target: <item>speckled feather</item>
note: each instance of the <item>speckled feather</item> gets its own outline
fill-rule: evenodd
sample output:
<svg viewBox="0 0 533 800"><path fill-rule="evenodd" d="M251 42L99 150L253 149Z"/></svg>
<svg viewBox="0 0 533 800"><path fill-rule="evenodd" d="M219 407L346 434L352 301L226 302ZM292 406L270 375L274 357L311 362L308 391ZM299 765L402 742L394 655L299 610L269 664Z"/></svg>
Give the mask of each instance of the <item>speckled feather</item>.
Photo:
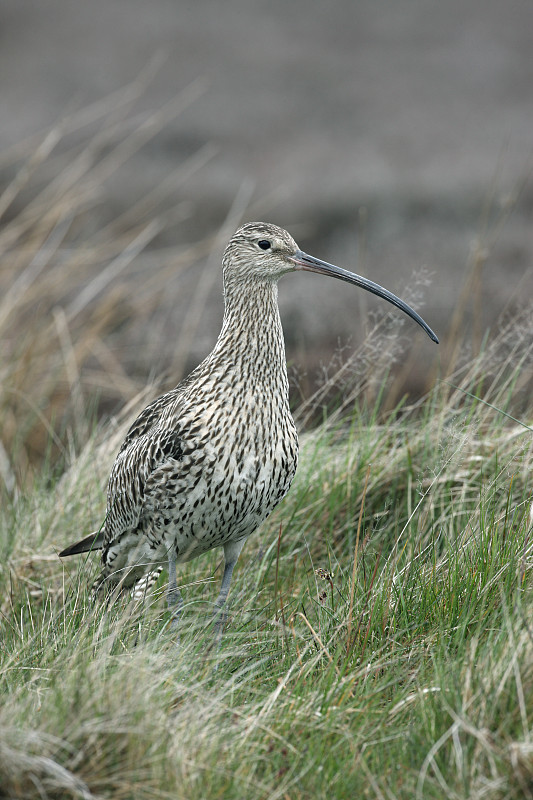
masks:
<svg viewBox="0 0 533 800"><path fill-rule="evenodd" d="M229 243L224 258L225 315L221 333L211 354L176 388L151 403L133 423L115 460L109 481L102 556L103 571L97 585L120 582L129 587L158 564L166 563L171 549L176 553L176 563L187 561L215 547L247 538L274 509L289 489L297 467L298 441L289 406L284 343L277 301L277 274L259 277L243 263L251 243L264 238L282 240L290 252L296 249L295 241L285 231L270 225L254 223L243 226Z"/></svg>
<svg viewBox="0 0 533 800"><path fill-rule="evenodd" d="M328 275L365 289L387 300L413 318L436 343L438 338L421 317L402 300L374 282L301 252L288 232L267 223L248 223L239 229L228 244L223 259L225 310L222 328L213 351L182 383L147 407L133 423L116 458L108 484L107 511L103 530L61 551L60 557L102 548L102 572L94 589L137 586L144 590L167 562L169 571L168 602L176 623L182 603L176 579L176 563L187 561L215 547L224 548L225 566L220 592L215 605L220 612L228 594L232 572L245 539L262 523L288 491L297 467L298 440L289 405L284 343L277 301L277 282L285 273L300 269Z"/></svg>

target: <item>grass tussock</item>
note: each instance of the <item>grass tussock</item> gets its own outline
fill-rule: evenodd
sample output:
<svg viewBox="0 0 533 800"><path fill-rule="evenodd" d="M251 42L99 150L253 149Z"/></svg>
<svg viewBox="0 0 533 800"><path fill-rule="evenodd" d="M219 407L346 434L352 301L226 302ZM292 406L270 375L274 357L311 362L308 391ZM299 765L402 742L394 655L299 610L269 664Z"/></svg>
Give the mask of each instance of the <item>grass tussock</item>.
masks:
<svg viewBox="0 0 533 800"><path fill-rule="evenodd" d="M5 282L0 307L0 335L5 344L0 395L3 495L0 518L0 796L4 798L265 798L475 798L493 800L533 798L533 595L531 386L533 328L531 308L502 323L473 354L455 340L448 344L453 357L427 397L411 406L398 399L389 366L402 355L398 330L379 319L360 349L295 413L303 430L337 397L337 408L302 436L301 464L291 493L246 546L234 576L226 631L219 650L213 647L212 612L221 572L218 552L181 566L178 576L185 600L179 639L170 629L164 596L166 575L143 602L127 597L108 607L92 600L89 589L98 567L94 555L61 563L55 553L68 542L101 525L106 477L129 418L146 399L105 353L104 339L128 293L112 280L159 228L152 206L89 240L76 241L76 222L95 199L104 170L98 144L105 139L108 170L119 156L101 130L75 150L57 156L57 177L20 216L7 214L27 179L53 151L58 135L16 172L0 206L6 215L0 237ZM92 430L86 402L91 387L127 400L121 417ZM115 148L125 154L151 126L107 106L118 128L132 130ZM60 478L44 456L54 441L68 452ZM127 297L148 313L158 294ZM153 254L165 283L164 251ZM48 444L36 444L38 426L48 434ZM74 432L61 438L57 417Z"/></svg>
<svg viewBox="0 0 533 800"><path fill-rule="evenodd" d="M179 576L186 602L179 644L170 629L164 598L165 578L143 603L126 599L109 608L92 603L88 589L97 567L92 557L61 565L53 551L76 535L97 526L102 517L104 479L121 435L120 427L93 435L54 488L43 485L3 510L1 526L2 637L0 755L1 786L5 797L218 797L521 798L530 796L533 785L531 711L533 691L532 511L530 481L533 454L528 410L521 420L511 418L520 383L531 368L531 352L525 336L509 362L510 328L503 328L500 338L417 405L378 419L374 408L356 407L350 418L336 419L303 436L302 462L291 494L247 545L235 576L228 627L219 650L212 649L211 611L221 573L217 552L182 567Z"/></svg>

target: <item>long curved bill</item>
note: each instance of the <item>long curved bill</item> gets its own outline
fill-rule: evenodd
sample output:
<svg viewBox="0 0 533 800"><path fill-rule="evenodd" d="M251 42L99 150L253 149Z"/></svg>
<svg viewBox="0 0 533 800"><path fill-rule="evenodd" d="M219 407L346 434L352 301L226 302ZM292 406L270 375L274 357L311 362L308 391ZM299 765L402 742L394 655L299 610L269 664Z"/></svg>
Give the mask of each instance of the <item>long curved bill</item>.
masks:
<svg viewBox="0 0 533 800"><path fill-rule="evenodd" d="M410 306L395 295L375 282L339 267L323 261L298 250L291 258L297 270L309 271L333 277L363 288L386 300L404 312L420 325L435 343L439 343L438 337L417 312L413 310Z"/></svg>

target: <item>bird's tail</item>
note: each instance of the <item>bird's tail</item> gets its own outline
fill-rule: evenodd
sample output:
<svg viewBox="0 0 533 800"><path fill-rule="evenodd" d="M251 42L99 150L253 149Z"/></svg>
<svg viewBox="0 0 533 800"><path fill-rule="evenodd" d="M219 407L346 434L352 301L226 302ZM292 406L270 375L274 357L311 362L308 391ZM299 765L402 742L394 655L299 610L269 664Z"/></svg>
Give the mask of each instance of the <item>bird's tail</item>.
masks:
<svg viewBox="0 0 533 800"><path fill-rule="evenodd" d="M137 600L144 598L148 591L154 586L163 570L163 566L158 566L147 572L137 577L135 574L136 570L125 570L121 578L114 572L111 576L105 568L93 584L91 588L91 594L94 600L99 596L110 598L114 593L123 594L130 592L132 597ZM58 556L61 558L103 549L104 543L104 532L100 530L92 533L61 551Z"/></svg>
<svg viewBox="0 0 533 800"><path fill-rule="evenodd" d="M87 552L98 550L103 548L103 543L104 535L103 531L95 531L79 541L67 547L59 553L59 557L66 557Z"/></svg>
<svg viewBox="0 0 533 800"><path fill-rule="evenodd" d="M132 597L136 600L143 599L149 591L157 582L163 570L163 566L160 566L155 568L137 580L132 588Z"/></svg>
<svg viewBox="0 0 533 800"><path fill-rule="evenodd" d="M91 594L95 601L98 597L108 602L114 597L129 595L133 600L143 600L156 583L163 569L162 565L153 569L144 575L132 579L132 574L133 570L128 574L127 570L120 581L115 574L111 576L104 570L100 576L96 579L91 588Z"/></svg>

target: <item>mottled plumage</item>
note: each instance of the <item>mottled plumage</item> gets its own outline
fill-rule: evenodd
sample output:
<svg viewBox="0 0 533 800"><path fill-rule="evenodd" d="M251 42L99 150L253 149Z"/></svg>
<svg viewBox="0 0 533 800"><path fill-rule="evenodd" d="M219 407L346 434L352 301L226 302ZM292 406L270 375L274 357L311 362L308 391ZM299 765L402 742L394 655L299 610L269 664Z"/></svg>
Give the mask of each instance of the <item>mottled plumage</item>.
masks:
<svg viewBox="0 0 533 800"><path fill-rule="evenodd" d="M436 342L436 336L413 310L378 285L302 253L288 232L267 223L248 223L239 229L228 244L223 259L225 311L222 328L213 351L183 382L148 406L133 423L114 462L108 484L107 509L103 530L64 550L61 556L102 548L102 572L96 587L140 584L161 565L169 564L169 602L178 612L181 602L175 575L176 563L187 561L215 547L224 547L225 569L217 607L221 608L226 598L233 568L245 541L288 492L297 467L298 438L290 411L283 335L277 301L277 281L283 274L298 269L319 272L359 285L389 300L413 317Z"/></svg>

